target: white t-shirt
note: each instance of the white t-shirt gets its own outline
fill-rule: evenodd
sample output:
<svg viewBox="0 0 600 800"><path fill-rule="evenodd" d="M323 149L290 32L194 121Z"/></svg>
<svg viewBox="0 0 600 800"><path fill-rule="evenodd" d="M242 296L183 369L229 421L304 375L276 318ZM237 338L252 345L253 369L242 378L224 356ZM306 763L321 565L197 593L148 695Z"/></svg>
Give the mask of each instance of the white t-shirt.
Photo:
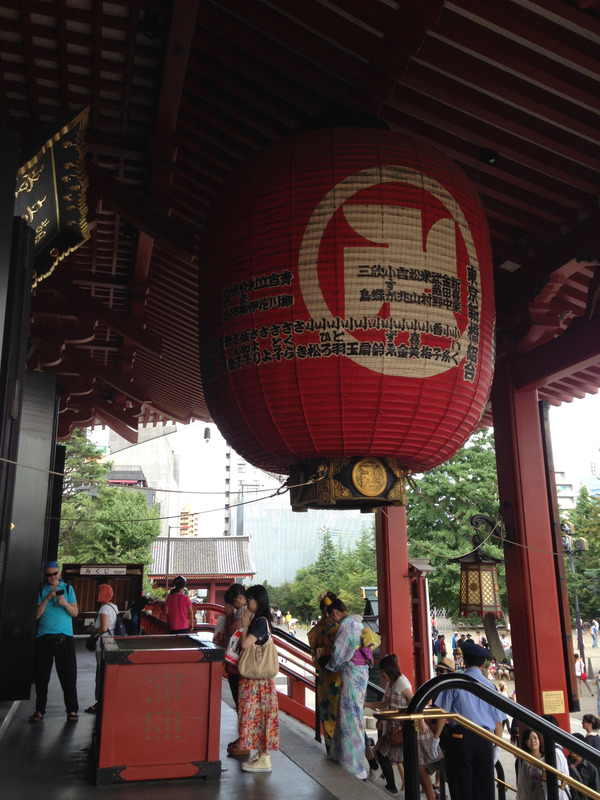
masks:
<svg viewBox="0 0 600 800"><path fill-rule="evenodd" d="M96 639L96 650L100 650L100 639L104 637L104 636L113 635L116 622L117 612L118 614L117 608L114 604L108 603L101 606L94 622L94 628L97 630L101 628L101 623L100 614L105 614L108 619L108 630Z"/></svg>

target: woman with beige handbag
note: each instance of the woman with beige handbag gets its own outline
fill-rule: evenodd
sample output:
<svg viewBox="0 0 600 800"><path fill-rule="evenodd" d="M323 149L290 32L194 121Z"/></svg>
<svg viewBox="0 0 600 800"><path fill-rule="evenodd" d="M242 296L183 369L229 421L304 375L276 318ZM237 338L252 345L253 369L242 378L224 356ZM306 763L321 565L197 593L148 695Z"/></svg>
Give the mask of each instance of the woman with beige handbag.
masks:
<svg viewBox="0 0 600 800"><path fill-rule="evenodd" d="M241 748L258 750L254 757L242 764L243 771L261 773L272 771L269 751L279 750L279 725L277 696L274 679L278 671L278 660L276 648L271 635L271 615L268 594L263 585L255 585L246 590L247 608L242 615L242 626L241 651L238 666L240 674L239 691L239 743Z"/></svg>

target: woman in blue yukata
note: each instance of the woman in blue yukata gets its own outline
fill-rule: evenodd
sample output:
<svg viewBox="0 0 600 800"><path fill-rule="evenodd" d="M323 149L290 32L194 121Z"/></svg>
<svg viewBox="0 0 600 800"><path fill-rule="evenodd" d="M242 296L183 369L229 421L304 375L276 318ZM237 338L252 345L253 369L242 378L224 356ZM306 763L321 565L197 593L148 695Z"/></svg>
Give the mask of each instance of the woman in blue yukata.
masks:
<svg viewBox="0 0 600 800"><path fill-rule="evenodd" d="M326 666L328 670L341 673L337 717L337 721L329 755L345 769L360 779L366 779L368 774L368 765L365 758L365 748L363 718L363 708L370 666L373 662L372 648L363 642L363 622L360 616L350 615L344 603L335 595L327 609L331 621L339 624L330 659Z"/></svg>

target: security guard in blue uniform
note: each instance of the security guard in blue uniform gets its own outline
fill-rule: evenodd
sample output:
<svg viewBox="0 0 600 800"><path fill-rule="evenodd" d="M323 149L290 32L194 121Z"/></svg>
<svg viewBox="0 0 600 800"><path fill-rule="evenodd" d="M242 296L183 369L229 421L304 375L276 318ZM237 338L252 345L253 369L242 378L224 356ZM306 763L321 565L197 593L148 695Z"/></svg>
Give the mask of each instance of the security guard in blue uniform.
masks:
<svg viewBox="0 0 600 800"><path fill-rule="evenodd" d="M452 800L494 800L495 796L493 744L451 720L447 738L445 758L447 778ZM435 705L451 713L457 713L499 736L502 734L502 722L507 716L495 707L466 691L458 689L450 689L440 693L434 701ZM467 641L461 646L466 667L465 674L494 689L495 685L483 675L482 668L490 656L489 651L472 641Z"/></svg>

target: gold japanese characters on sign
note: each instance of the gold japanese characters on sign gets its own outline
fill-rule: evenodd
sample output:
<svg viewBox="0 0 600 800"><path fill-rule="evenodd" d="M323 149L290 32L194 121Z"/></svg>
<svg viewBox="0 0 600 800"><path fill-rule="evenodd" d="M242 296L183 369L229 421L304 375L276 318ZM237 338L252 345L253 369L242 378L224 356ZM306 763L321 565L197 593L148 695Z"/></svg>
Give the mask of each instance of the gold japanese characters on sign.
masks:
<svg viewBox="0 0 600 800"><path fill-rule="evenodd" d="M15 194L15 214L22 217L34 231L34 266L33 287L52 273L57 264L89 238L89 232L86 219L87 209L85 194L88 184L85 168L84 135L88 120L88 108L73 117L58 124L56 132L24 147L23 162L17 174Z"/></svg>

